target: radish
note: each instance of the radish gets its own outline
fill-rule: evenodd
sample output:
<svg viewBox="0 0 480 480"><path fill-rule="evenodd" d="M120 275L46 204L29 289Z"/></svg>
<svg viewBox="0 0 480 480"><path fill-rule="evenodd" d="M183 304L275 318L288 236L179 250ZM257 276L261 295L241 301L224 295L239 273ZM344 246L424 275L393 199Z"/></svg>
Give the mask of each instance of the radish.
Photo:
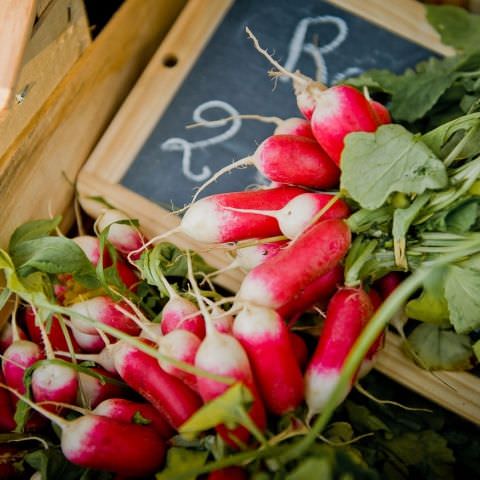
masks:
<svg viewBox="0 0 480 480"><path fill-rule="evenodd" d="M11 323L7 323L1 331L0 336L0 353L2 353L12 344L13 340L13 327ZM29 339L25 333L21 328L17 326L18 334L19 339L25 340Z"/></svg>
<svg viewBox="0 0 480 480"><path fill-rule="evenodd" d="M238 303L251 303L272 308L278 308L286 304L300 291L318 277L326 273L339 263L345 255L350 245L351 237L350 230L343 220L333 219L320 222L312 226L295 241L276 255L250 271L244 279L237 295Z"/></svg>
<svg viewBox="0 0 480 480"><path fill-rule="evenodd" d="M35 363L43 358L42 351L38 345L28 340L15 340L7 349L3 355L2 369L6 384L21 393L25 393L24 376L25 370L30 367Z"/></svg>
<svg viewBox="0 0 480 480"><path fill-rule="evenodd" d="M228 467L218 470L213 471L208 475L207 480L248 480L248 475L246 470L240 467L232 466L233 467Z"/></svg>
<svg viewBox="0 0 480 480"><path fill-rule="evenodd" d="M281 415L293 410L303 401L304 389L303 378L291 344L288 330L281 317L273 310L267 308L250 305L244 308L237 316L234 322L233 331L234 336L240 341L248 356L263 399L268 410L276 414Z"/></svg>
<svg viewBox="0 0 480 480"><path fill-rule="evenodd" d="M336 290L339 285L343 283L343 268L340 264L336 266L324 274L319 276L298 293L287 303L276 310L284 320L291 320L290 324L295 323L295 318L310 309L318 303L326 301Z"/></svg>
<svg viewBox="0 0 480 480"><path fill-rule="evenodd" d="M126 255L142 249L144 244L144 240L142 235L138 229L133 224L131 220L126 214L114 209L107 209L98 218L96 223L99 233L109 227L107 238L108 240L117 250ZM116 223L118 222L126 222L124 223Z"/></svg>
<svg viewBox="0 0 480 480"><path fill-rule="evenodd" d="M296 359L299 366L302 371L304 370L307 364L308 358L308 350L307 346L305 342L301 336L289 330L289 338L291 345L293 351Z"/></svg>
<svg viewBox="0 0 480 480"><path fill-rule="evenodd" d="M111 398L105 400L96 406L92 413L96 415L102 415L117 420L129 423L134 423L136 419L136 415L139 414L146 420L150 422L149 424L162 438L167 439L173 436L174 431L158 410L148 403L143 403L135 402L121 398Z"/></svg>
<svg viewBox="0 0 480 480"><path fill-rule="evenodd" d="M335 199L334 195L322 193L304 193L292 199L282 208L278 210L260 210L229 208L229 210L245 213L255 213L262 215L271 216L277 220L281 231L287 238L292 239L296 238L303 230L309 226L314 218ZM325 220L335 218L347 218L350 213L349 207L344 201L337 199L317 220Z"/></svg>
<svg viewBox="0 0 480 480"><path fill-rule="evenodd" d="M14 411L10 396L10 394L4 389L0 387L0 432L10 432L14 430L16 426L16 423L14 419ZM0 382L4 384L4 377L0 371Z"/></svg>
<svg viewBox="0 0 480 480"><path fill-rule="evenodd" d="M376 283L380 292L382 298L385 299L399 286L403 279L403 275L398 272L392 271L380 278Z"/></svg>
<svg viewBox="0 0 480 480"><path fill-rule="evenodd" d="M221 169L199 188L195 194L193 200L208 186L214 182L222 175L236 168L253 165L269 180L286 184L299 185L306 187L321 189L327 189L337 186L340 176L340 170L319 144L316 140L297 135L273 135L264 140L257 148L253 155L237 161Z"/></svg>
<svg viewBox="0 0 480 480"><path fill-rule="evenodd" d="M187 211L181 221L181 231L196 240L208 243L222 243L254 238L266 238L281 234L277 221L271 217L254 214L232 212L227 208L264 209L279 209L286 205L291 199L305 192L304 188L284 187L252 191L226 193L209 196L192 204Z"/></svg>
<svg viewBox="0 0 480 480"><path fill-rule="evenodd" d="M54 350L68 350L68 343L61 326L59 318L54 315L50 321L50 328L47 336L51 345ZM35 313L31 307L27 307L24 312L24 320L27 330L32 341L38 344L43 344L41 330L38 324ZM70 338L74 351L78 351L81 349L74 338ZM71 332L65 325L67 334Z"/></svg>
<svg viewBox="0 0 480 480"><path fill-rule="evenodd" d="M111 346L105 346L99 353L85 354L75 354L75 359L81 361L92 361L96 363L107 371L115 374L116 372L114 365ZM55 355L59 356L71 358L71 353L64 351L55 351Z"/></svg>
<svg viewBox="0 0 480 480"><path fill-rule="evenodd" d="M369 100L370 106L371 107L378 125L387 124L391 123L391 118L389 110L381 103L374 100Z"/></svg>
<svg viewBox="0 0 480 480"><path fill-rule="evenodd" d="M187 251L188 276L206 323L206 335L197 351L195 358L195 367L217 375L234 379L243 383L251 392L254 400L248 414L260 431L264 430L266 426L266 419L264 407L257 390L247 355L239 342L231 335L216 330L202 298L193 274L191 258ZM229 385L204 376L197 375L197 387L202 399L206 402L218 397L228 389ZM239 444L245 444L250 435L247 429L241 426L232 429L219 424L216 429L229 446L233 448L238 448Z"/></svg>
<svg viewBox="0 0 480 480"><path fill-rule="evenodd" d="M365 325L373 314L373 306L367 293L359 288L342 288L332 298L328 306L327 314L319 342L308 367L305 379L305 394L310 417L322 411L338 381L343 364L352 347ZM345 390L344 397L349 393Z"/></svg>
<svg viewBox="0 0 480 480"><path fill-rule="evenodd" d="M156 359L120 340L113 347L115 368L121 377L130 387L141 395L163 414L173 428L177 429L194 413L201 407L201 400L195 393L180 380L165 372L159 365Z"/></svg>
<svg viewBox="0 0 480 480"><path fill-rule="evenodd" d="M93 353L97 353L101 351L106 345L104 339L97 333L91 335L82 332L72 327L72 333L73 337L80 347L84 352Z"/></svg>
<svg viewBox="0 0 480 480"><path fill-rule="evenodd" d="M87 373L79 372L79 388L86 403L89 407L94 408L100 403L106 399L120 397L125 394L125 388L115 383L100 379ZM109 372L99 367L94 367L89 370L108 378L113 378L113 375Z"/></svg>
<svg viewBox="0 0 480 480"><path fill-rule="evenodd" d="M283 248L287 246L287 242L282 240L274 242L261 243L251 246L243 247L236 249L236 261L237 265L247 270L250 270L264 262L266 259L275 255Z"/></svg>
<svg viewBox="0 0 480 480"><path fill-rule="evenodd" d="M158 348L160 353L164 355L189 364L194 365L196 353L201 343L201 339L190 331L178 329L179 330L173 330L158 339ZM196 390L197 385L195 375L180 369L176 367L166 360L159 360L159 364L165 372L180 379L188 385L191 389Z"/></svg>
<svg viewBox="0 0 480 480"><path fill-rule="evenodd" d="M93 266L97 266L98 263L101 257L100 246L100 241L97 237L88 235L73 237L72 241L76 243L82 250L86 256ZM104 266L110 265L111 261L108 254L108 250L104 248L103 257L103 262Z"/></svg>
<svg viewBox="0 0 480 480"><path fill-rule="evenodd" d="M132 424L106 417L101 415L87 414L71 421L67 421L43 408L9 388L11 392L15 394L33 408L59 427L61 431L61 450L65 457L71 462L82 467L107 471L135 477L152 476L163 464L166 448L165 442L155 430L149 426Z"/></svg>
<svg viewBox="0 0 480 480"><path fill-rule="evenodd" d="M379 127L375 115L369 102L361 92L351 86L337 85L323 91L313 91L316 102L315 109L311 121L311 126L315 137L321 146L336 164L340 166L340 160L346 134L359 131L366 132L373 132Z"/></svg>
<svg viewBox="0 0 480 480"><path fill-rule="evenodd" d="M180 296L171 286L162 274L160 279L167 292L169 299L162 309L161 331L165 335L177 329L181 329L189 331L201 339L205 336L205 322L196 305L192 302L185 298Z"/></svg>
<svg viewBox="0 0 480 480"><path fill-rule="evenodd" d="M129 311L128 305L124 301L116 302L109 297L105 296L99 296L73 304L70 308L74 312L71 316L71 321L74 327L78 330L89 335L93 335L97 333L96 329L85 317L89 317L119 330L129 335L135 336L139 334L141 329L134 321L122 312L116 307Z"/></svg>

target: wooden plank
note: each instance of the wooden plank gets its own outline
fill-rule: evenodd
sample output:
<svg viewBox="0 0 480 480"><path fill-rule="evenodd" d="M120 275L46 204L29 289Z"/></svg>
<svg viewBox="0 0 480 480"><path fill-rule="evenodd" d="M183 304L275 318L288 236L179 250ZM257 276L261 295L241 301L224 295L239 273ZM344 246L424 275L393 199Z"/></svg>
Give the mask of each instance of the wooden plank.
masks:
<svg viewBox="0 0 480 480"><path fill-rule="evenodd" d="M74 180L78 171L135 81L184 5L184 0L127 0L93 43L89 47L0 160L0 221L2 225L0 244L5 245L14 228L26 220L45 217L51 213L62 213L73 200L73 187L64 177Z"/></svg>
<svg viewBox="0 0 480 480"><path fill-rule="evenodd" d="M480 425L480 378L467 372L429 372L418 367L406 357L401 348L401 338L397 335L389 332L385 347L374 367L395 381L465 418ZM104 210L103 205L88 198L99 195L105 196L113 205L126 213L131 217L139 220L142 230L149 239L177 227L179 223L178 217L167 213L164 209L118 184L110 184L106 186L102 178L83 170L80 174L79 188L83 206L87 212L95 218ZM219 248L208 248L203 244L199 244L178 232L167 238L181 248L190 248L202 254L206 261L217 268L222 268L228 265L230 261L226 251ZM215 281L221 286L233 292L237 291L243 278L242 272L236 270L231 270L217 277Z"/></svg>
<svg viewBox="0 0 480 480"><path fill-rule="evenodd" d="M86 171L97 171L100 176L110 183L118 182L145 141L161 115L165 110L211 36L234 0L211 0L207 10L203 0L191 0L154 56L139 81L126 100L92 154L86 167ZM144 98L149 98L149 107L145 108ZM169 59L176 62L173 67L168 67ZM163 92L159 96L156 92Z"/></svg>
<svg viewBox="0 0 480 480"><path fill-rule="evenodd" d="M26 48L23 65L15 92L16 98L8 112L0 121L0 156L2 155L47 99L54 89L91 42L88 23L84 7L83 0L54 0L35 24L31 38Z"/></svg>
<svg viewBox="0 0 480 480"><path fill-rule="evenodd" d="M1 0L0 5L0 40L1 49L0 52L0 118L3 111L8 109L13 97L18 76L23 61L24 51L31 34L31 31L36 11L36 0Z"/></svg>
<svg viewBox="0 0 480 480"><path fill-rule="evenodd" d="M427 21L426 18L425 6L418 2L414 2L410 0L395 0L395 8L392 8L392 2L383 0L327 0L331 3L390 30L439 54L444 55L451 55L455 52L452 48L442 44L439 35Z"/></svg>
<svg viewBox="0 0 480 480"><path fill-rule="evenodd" d="M40 17L42 14L48 7L52 2L52 0L37 0L36 13L37 17Z"/></svg>

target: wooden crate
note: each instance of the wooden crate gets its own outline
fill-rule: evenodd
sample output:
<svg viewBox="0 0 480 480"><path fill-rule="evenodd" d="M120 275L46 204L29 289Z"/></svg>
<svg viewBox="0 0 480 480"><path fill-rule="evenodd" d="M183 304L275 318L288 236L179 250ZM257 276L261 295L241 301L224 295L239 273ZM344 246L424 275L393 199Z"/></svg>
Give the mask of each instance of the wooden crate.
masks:
<svg viewBox="0 0 480 480"><path fill-rule="evenodd" d="M85 167L80 173L78 185L83 205L90 214L97 216L102 210L102 205L89 199L93 196L103 196L111 203L134 218L138 218L148 238L178 226L179 219L159 206L120 184L122 177L179 88L197 57L230 6L230 0L213 0L207 10L200 0L190 0L188 5L146 69L144 73L93 152ZM418 368L401 352L400 339L389 333L386 347L376 366L379 371L441 405L480 425L480 379L468 373L436 372L432 373ZM393 13L391 6L380 0L365 2L358 0L331 0L331 3L338 5L376 22L441 54L449 54L453 51L441 44L436 33L425 23L423 6L409 0L396 0L396 7ZM189 247L201 252L207 261L217 268L225 267L229 261L224 251L197 243L179 233L168 238L181 247ZM221 285L233 291L238 289L243 275L234 270L216 277ZM172 55L181 60L174 69L168 68L164 60Z"/></svg>
<svg viewBox="0 0 480 480"><path fill-rule="evenodd" d="M0 158L31 120L50 95L61 80L72 67L91 42L88 23L84 6L82 0L54 0L45 5L38 4L41 13L34 24L31 38L24 52L23 64L17 84L16 94L11 106L0 120Z"/></svg>

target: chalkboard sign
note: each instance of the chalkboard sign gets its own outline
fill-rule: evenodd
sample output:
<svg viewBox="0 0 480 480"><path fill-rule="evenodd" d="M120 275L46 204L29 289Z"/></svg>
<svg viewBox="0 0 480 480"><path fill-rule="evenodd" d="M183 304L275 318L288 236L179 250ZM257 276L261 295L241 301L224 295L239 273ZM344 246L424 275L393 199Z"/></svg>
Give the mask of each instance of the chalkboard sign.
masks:
<svg viewBox="0 0 480 480"><path fill-rule="evenodd" d="M235 120L221 127L186 129L186 125L202 119L216 119L237 114L256 114L286 118L299 115L289 78L283 78L275 82L266 74L272 65L254 49L244 30L247 25L255 34L261 45L274 54L275 58L289 70L299 69L304 73L325 83L329 84L372 68L383 68L400 72L433 54L430 50L324 1L300 0L236 0L200 56L188 76L121 181L124 186L162 205L182 206L191 200L194 190L220 168L253 152L258 144L273 132L274 126L251 120ZM250 185L267 183L253 166L227 174L208 189L205 194L241 190Z"/></svg>

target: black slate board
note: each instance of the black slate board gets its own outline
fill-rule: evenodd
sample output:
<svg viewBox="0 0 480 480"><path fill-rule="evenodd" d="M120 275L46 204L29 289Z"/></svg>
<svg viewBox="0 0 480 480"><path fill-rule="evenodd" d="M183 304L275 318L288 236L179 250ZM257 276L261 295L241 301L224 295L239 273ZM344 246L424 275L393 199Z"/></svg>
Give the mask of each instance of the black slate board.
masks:
<svg viewBox="0 0 480 480"><path fill-rule="evenodd" d="M337 40L335 49L322 53L327 70L326 83L330 84L341 76L349 76L371 68L386 68L398 73L433 54L418 45L323 1L317 0L236 0L182 85L168 108L126 173L121 183L131 190L165 207L182 206L190 201L194 191L204 181L201 176L193 177L185 174L182 168L183 151L165 151L164 143L178 145L178 138L191 143L210 139L227 131L231 125L213 128L184 129L186 125L192 123L192 112L201 105L213 101L226 102L240 112L284 117L299 116L290 82L273 82L266 73L272 67L253 47L245 32L245 26L249 26L263 47L268 49L281 64L288 59L290 42L299 22L306 18L324 17L319 23L310 25L305 36L305 41L323 47ZM274 126L245 119L234 136L220 143L191 149L191 166L185 170L198 176L206 166L213 172L235 160L251 154L259 143L273 132ZM228 174L206 190L205 195L220 192L241 190L250 185L266 183L252 166ZM294 68L314 78L316 70L312 55L303 52ZM203 117L211 120L229 115L223 108L213 107L204 112Z"/></svg>

